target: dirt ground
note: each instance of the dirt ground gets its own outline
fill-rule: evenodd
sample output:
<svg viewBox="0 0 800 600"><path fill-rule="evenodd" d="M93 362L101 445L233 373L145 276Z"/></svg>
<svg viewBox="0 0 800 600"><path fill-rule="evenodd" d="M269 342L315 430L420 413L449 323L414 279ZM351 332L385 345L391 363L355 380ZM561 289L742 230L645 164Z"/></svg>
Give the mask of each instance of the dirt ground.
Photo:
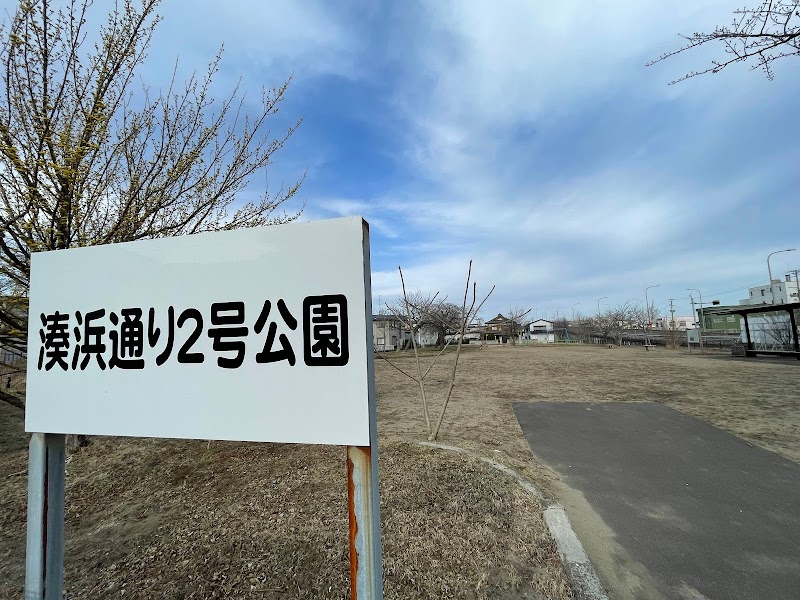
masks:
<svg viewBox="0 0 800 600"><path fill-rule="evenodd" d="M342 448L99 438L91 446L73 455L67 466L67 598L348 598L344 457ZM576 346L508 346L464 347L456 385L438 440L457 445L515 468L547 491L556 488L558 477L533 459L510 406L514 401L661 401L800 463L800 410L795 389L800 380L800 362L774 359L743 360L715 353ZM427 437L417 384L384 361L376 360L386 598L567 598L571 595L536 502L507 477L471 457L416 446ZM23 576L26 454L21 411L0 402L0 598L19 598ZM432 420L436 421L455 355L449 351L435 364L426 380ZM416 369L411 353L388 355L395 366L409 373ZM425 352L423 362L427 365L435 353Z"/></svg>
<svg viewBox="0 0 800 600"><path fill-rule="evenodd" d="M664 403L800 463L800 403L797 396L800 383L800 361L770 358L745 359L732 357L726 352L699 353L661 348L645 351L640 347L614 347L572 344L567 346L509 346L487 345L482 348L465 347L460 358L458 381L439 436L444 441L508 457L508 463L529 469L528 473L541 484L547 484L547 476L537 465L525 465L530 459L530 453L511 408L511 402L544 401L647 401ZM385 439L406 439L424 436L425 424L416 384L384 361L378 360L376 364L380 432ZM440 359L427 378L431 384L431 402L437 409L446 389L453 357L451 352ZM386 355L395 365L409 373L415 371L413 355Z"/></svg>

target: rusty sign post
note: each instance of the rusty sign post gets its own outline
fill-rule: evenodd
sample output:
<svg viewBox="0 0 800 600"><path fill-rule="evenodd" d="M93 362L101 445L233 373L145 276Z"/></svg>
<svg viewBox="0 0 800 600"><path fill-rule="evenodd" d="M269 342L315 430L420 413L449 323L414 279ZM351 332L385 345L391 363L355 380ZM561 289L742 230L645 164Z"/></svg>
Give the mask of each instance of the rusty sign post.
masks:
<svg viewBox="0 0 800 600"><path fill-rule="evenodd" d="M25 428L30 434L25 600L61 600L64 586L64 443L67 432L93 435L340 445L347 448L348 509L350 520L351 595L353 600L382 600L382 561L368 223L358 217L151 240L32 254L31 269L27 394Z"/></svg>
<svg viewBox="0 0 800 600"><path fill-rule="evenodd" d="M350 579L352 600L383 600L381 530L378 479L378 460L376 394L374 372L374 351L367 352L367 373L368 381L370 446L348 446L347 451L349 538L350 544ZM365 317L368 323L366 343L371 350L373 344L372 333L372 313L370 271L369 232L365 228L363 253L365 264Z"/></svg>
<svg viewBox="0 0 800 600"><path fill-rule="evenodd" d="M378 484L377 457L371 447L350 446L347 450L348 474L348 505L349 521L351 596L352 600L383 600L382 580L382 558L380 532L380 518L378 496Z"/></svg>

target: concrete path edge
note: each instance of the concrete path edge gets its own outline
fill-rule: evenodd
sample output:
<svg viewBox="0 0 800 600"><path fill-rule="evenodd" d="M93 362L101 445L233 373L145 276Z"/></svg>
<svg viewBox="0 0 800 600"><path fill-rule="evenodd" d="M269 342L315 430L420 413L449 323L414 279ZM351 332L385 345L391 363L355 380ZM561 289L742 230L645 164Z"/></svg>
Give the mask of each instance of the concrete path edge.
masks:
<svg viewBox="0 0 800 600"><path fill-rule="evenodd" d="M552 537L556 543L565 571L573 589L575 600L609 600L593 567L580 541L573 530L564 508L555 501L547 499L538 487L507 466L492 459L455 446L430 442L418 442L419 445L468 455L484 462L515 479L520 486L536 498L542 507L544 520Z"/></svg>

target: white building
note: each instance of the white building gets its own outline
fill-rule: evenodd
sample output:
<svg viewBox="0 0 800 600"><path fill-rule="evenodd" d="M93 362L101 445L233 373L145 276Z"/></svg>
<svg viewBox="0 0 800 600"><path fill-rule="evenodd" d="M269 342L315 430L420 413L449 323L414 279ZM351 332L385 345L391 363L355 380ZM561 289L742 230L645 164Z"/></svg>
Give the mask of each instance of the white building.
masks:
<svg viewBox="0 0 800 600"><path fill-rule="evenodd" d="M683 331L694 329L696 324L692 316L674 316L674 330ZM673 317L669 316L657 318L654 323L654 329L659 330L670 330L673 328L672 321Z"/></svg>
<svg viewBox="0 0 800 600"><path fill-rule="evenodd" d="M433 346L437 344L439 332L437 328L431 325L423 325L418 329L416 336L416 342L418 347Z"/></svg>
<svg viewBox="0 0 800 600"><path fill-rule="evenodd" d="M411 333L395 315L373 315L373 345L375 351L382 352L402 349L410 346ZM417 332L415 340L418 347L423 347L436 345L438 338L438 330L432 325L423 325Z"/></svg>
<svg viewBox="0 0 800 600"><path fill-rule="evenodd" d="M532 322L529 326L530 339L535 342L542 343L555 343L555 335L553 327L553 322L543 319L539 319Z"/></svg>
<svg viewBox="0 0 800 600"><path fill-rule="evenodd" d="M741 300L739 305L774 304L793 303L800 302L800 297L798 294L797 282L792 280L790 275L786 275L785 280L773 279L772 287L768 284L761 286L750 288L748 298ZM774 290L774 303L773 300L773 288Z"/></svg>
<svg viewBox="0 0 800 600"><path fill-rule="evenodd" d="M393 315L373 315L373 338L374 350L380 352L395 350L399 349L403 339L407 337L399 319Z"/></svg>

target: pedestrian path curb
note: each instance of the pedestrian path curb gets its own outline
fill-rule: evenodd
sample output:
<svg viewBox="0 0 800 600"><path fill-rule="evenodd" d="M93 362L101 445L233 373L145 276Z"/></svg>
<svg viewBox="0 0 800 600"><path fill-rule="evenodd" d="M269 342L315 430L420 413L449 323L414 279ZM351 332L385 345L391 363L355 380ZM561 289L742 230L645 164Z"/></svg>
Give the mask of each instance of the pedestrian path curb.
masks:
<svg viewBox="0 0 800 600"><path fill-rule="evenodd" d="M564 508L556 502L546 498L538 487L507 466L492 459L455 446L430 442L417 442L423 446L469 455L484 462L515 479L521 486L538 500L543 509L544 520L556 544L574 593L575 600L609 600L591 563L580 541L573 530Z"/></svg>

